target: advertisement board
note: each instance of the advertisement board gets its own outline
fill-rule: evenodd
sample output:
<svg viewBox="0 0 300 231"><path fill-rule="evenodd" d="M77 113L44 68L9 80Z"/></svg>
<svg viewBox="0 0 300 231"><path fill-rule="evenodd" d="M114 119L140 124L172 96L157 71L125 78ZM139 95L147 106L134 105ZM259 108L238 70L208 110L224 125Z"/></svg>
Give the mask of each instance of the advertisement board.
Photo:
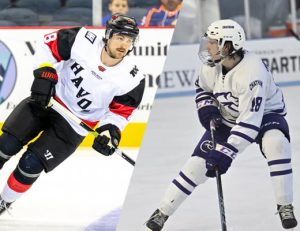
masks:
<svg viewBox="0 0 300 231"><path fill-rule="evenodd" d="M158 87L157 98L164 97L181 96L194 94L194 84L198 76L198 73L201 67L201 63L198 57L199 44L194 44L190 45L175 45L170 48L163 72L156 81ZM252 51L257 54L272 72L275 80L279 86L291 86L300 84L300 42L291 36L290 38L271 39L255 40L247 41L245 47L247 50Z"/></svg>

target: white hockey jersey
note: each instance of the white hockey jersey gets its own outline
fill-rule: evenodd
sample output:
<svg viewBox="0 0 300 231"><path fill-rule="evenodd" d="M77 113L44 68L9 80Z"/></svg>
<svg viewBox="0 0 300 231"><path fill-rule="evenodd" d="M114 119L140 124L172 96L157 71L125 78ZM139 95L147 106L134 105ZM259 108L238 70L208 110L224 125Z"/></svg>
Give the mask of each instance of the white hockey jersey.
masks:
<svg viewBox="0 0 300 231"><path fill-rule="evenodd" d="M245 52L244 58L230 71L223 76L221 64L214 67L203 65L199 76L196 100L198 109L204 105L214 105L219 107L223 119L223 123L232 128L227 142L237 148L241 152L251 143L255 140L260 129L263 115L270 113L277 113L282 115L286 115L286 109L281 90L276 86L272 75L259 57L249 52Z"/></svg>
<svg viewBox="0 0 300 231"><path fill-rule="evenodd" d="M100 37L84 28L73 28L69 29L64 29L45 35L44 41L38 49L35 55L35 69L42 63L50 63L55 64L58 76L58 82L56 85L56 94L54 98L87 124L93 127L100 121L101 125L110 123L115 125L122 130L127 123L134 109L138 107L142 99L145 83L144 77L139 68L132 60L131 56L126 56L121 62L112 67L107 67L102 63L100 58L102 49L104 49L104 43ZM67 117L63 116L79 134L84 136L88 133L82 128Z"/></svg>

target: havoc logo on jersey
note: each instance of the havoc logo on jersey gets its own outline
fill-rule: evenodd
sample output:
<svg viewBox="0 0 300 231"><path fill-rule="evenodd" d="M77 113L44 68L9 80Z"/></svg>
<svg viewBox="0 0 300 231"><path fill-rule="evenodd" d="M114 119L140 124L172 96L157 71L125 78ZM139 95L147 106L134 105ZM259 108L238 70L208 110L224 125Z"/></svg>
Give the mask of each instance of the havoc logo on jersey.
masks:
<svg viewBox="0 0 300 231"><path fill-rule="evenodd" d="M262 87L263 85L262 81L260 80L256 80L252 82L249 84L250 91L251 90L256 86L258 85Z"/></svg>
<svg viewBox="0 0 300 231"><path fill-rule="evenodd" d="M75 62L71 67L72 70L75 75L75 78L71 80L76 88L80 90L78 92L76 95L77 98L80 98L80 99L77 103L77 105L85 111L88 112L87 107L93 102L85 98L81 98L88 95L91 94L88 92L80 86L83 80L82 76L78 76L78 75L84 68L77 63Z"/></svg>
<svg viewBox="0 0 300 231"><path fill-rule="evenodd" d="M93 33L89 31L87 31L86 35L85 33L85 38L86 38L93 44L97 36Z"/></svg>
<svg viewBox="0 0 300 231"><path fill-rule="evenodd" d="M212 150L213 150L213 145L212 141L208 140L206 140L202 142L200 146L201 151L205 152L206 153L207 153Z"/></svg>
<svg viewBox="0 0 300 231"><path fill-rule="evenodd" d="M135 76L139 70L135 64L134 68L130 71L130 73L134 78Z"/></svg>

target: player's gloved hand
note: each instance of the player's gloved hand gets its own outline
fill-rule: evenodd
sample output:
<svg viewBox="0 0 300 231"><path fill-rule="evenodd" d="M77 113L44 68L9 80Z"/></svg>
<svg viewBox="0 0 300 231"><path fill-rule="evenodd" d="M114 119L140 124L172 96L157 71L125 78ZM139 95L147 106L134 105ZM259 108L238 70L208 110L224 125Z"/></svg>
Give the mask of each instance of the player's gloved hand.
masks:
<svg viewBox="0 0 300 231"><path fill-rule="evenodd" d="M206 159L206 166L207 170L206 175L208 177L215 177L215 169L218 168L220 174L225 174L231 165L233 159L235 158L238 151L236 148L231 145L227 143L222 143L224 144L216 144L216 148L210 151Z"/></svg>
<svg viewBox="0 0 300 231"><path fill-rule="evenodd" d="M199 108L198 111L198 115L200 122L205 129L208 130L210 129L210 122L212 119L215 123L216 128L217 127L221 125L222 121L222 117L219 110L216 106L210 105L212 106L207 106Z"/></svg>
<svg viewBox="0 0 300 231"><path fill-rule="evenodd" d="M58 76L55 69L51 67L47 66L34 70L33 74L35 78L31 87L31 97L30 97L32 101L33 102L42 107L45 108L47 107L51 98L51 97L55 95L55 86L58 80Z"/></svg>
<svg viewBox="0 0 300 231"><path fill-rule="evenodd" d="M121 137L121 133L120 129L116 126L112 124L106 124L102 126L96 129L96 130L99 134L94 140L94 142L92 146L95 150L102 154L106 156L112 155L115 151L115 148L117 148L119 144Z"/></svg>

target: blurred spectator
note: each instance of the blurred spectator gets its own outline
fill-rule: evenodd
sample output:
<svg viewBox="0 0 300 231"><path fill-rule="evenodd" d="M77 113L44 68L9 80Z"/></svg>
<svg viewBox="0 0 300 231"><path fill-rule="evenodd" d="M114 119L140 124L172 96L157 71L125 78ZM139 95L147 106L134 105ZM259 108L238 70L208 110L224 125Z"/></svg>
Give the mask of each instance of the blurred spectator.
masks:
<svg viewBox="0 0 300 231"><path fill-rule="evenodd" d="M67 0L60 0L60 6L61 8L66 7Z"/></svg>
<svg viewBox="0 0 300 231"><path fill-rule="evenodd" d="M182 6L182 0L160 0L160 4L159 8L155 7L151 8L143 18L141 24L143 26L175 26L179 15L179 12Z"/></svg>
<svg viewBox="0 0 300 231"><path fill-rule="evenodd" d="M8 8L12 8L17 7L17 2L20 0L10 0L9 3Z"/></svg>
<svg viewBox="0 0 300 231"><path fill-rule="evenodd" d="M102 26L105 26L107 21L111 18L112 14L119 13L125 15L128 13L128 8L129 10L128 4L128 0L110 0L109 3L108 8L110 12L110 13L102 18Z"/></svg>

